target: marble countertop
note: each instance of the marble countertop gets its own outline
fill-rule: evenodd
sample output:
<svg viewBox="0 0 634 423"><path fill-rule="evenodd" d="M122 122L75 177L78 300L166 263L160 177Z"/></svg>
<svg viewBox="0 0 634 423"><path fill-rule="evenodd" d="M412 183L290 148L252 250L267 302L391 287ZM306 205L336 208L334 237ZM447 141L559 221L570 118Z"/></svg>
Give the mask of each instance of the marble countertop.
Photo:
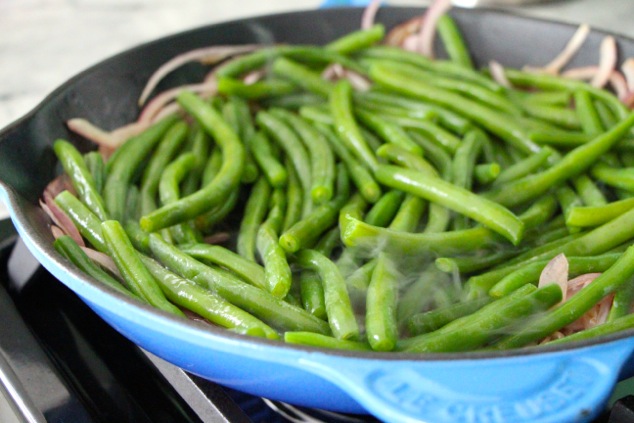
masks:
<svg viewBox="0 0 634 423"><path fill-rule="evenodd" d="M0 5L0 59L0 129L34 108L52 90L75 74L107 57L144 42L187 29L212 23L244 17L287 11L318 8L323 2L319 0L246 0L235 1L181 0L1 0ZM634 28L631 24L631 18L634 14L634 2L630 0L558 0L509 8L519 13L576 23L586 22L594 27L634 36ZM424 0L386 1L385 3L397 5L426 5ZM465 4L479 0L460 0L460 4Z"/></svg>

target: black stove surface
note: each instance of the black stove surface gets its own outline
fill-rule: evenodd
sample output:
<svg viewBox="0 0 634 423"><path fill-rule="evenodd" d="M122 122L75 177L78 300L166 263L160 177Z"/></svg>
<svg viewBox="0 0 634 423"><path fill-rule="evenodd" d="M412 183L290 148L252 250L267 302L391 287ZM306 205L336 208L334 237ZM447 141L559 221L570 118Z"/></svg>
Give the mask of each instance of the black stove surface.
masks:
<svg viewBox="0 0 634 423"><path fill-rule="evenodd" d="M11 397L20 422L94 422L147 423L198 422L278 423L293 422L377 422L370 417L336 415L316 410L300 409L228 389L189 374L140 349L105 323L73 293L41 267L31 264L34 270L21 278L9 273L9 261L22 263L29 259L15 258L17 248L13 247L15 234L10 223L3 221L0 227L0 282L0 394ZM621 423L634 422L634 390L622 382L616 390L620 398L598 418L597 422Z"/></svg>

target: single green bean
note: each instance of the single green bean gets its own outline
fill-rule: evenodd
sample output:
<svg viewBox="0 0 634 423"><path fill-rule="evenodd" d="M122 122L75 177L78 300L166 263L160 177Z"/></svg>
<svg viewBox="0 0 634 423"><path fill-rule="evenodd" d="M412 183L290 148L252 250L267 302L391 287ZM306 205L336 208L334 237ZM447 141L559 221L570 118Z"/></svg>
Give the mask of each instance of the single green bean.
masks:
<svg viewBox="0 0 634 423"><path fill-rule="evenodd" d="M369 147L367 142L364 138L354 117L352 98L352 86L348 81L342 79L335 84L334 89L330 92L329 102L335 125L335 131L345 145L368 170L375 170L378 165L378 162L373 152Z"/></svg>
<svg viewBox="0 0 634 423"><path fill-rule="evenodd" d="M103 253L108 253L108 249L106 245L100 225L101 221L94 213L77 198L68 191L63 191L55 197L55 202L73 222L79 231L83 238L87 240L94 248Z"/></svg>
<svg viewBox="0 0 634 423"><path fill-rule="evenodd" d="M321 124L315 124L315 126L326 138L335 154L345 165L352 181L367 202L374 203L381 197L382 193L381 188L374 179L370 172L366 168L362 166L349 150L345 148L339 138L332 129Z"/></svg>
<svg viewBox="0 0 634 423"><path fill-rule="evenodd" d="M456 211L477 221L497 232L517 246L523 236L524 226L523 222L509 210L497 204L466 190L434 177L430 177L424 173L389 165L380 165L375 173L377 180L386 185L413 194L442 205Z"/></svg>
<svg viewBox="0 0 634 423"><path fill-rule="evenodd" d="M274 79L268 79L248 84L238 79L227 77L217 77L217 89L220 94L233 95L250 100L281 96L292 93L296 90L295 85L286 81Z"/></svg>
<svg viewBox="0 0 634 423"><path fill-rule="evenodd" d="M245 206L237 237L236 250L241 256L250 261L255 262L255 240L258 229L268 210L269 198L271 194L271 188L265 178L259 178L257 182L252 186L251 191Z"/></svg>
<svg viewBox="0 0 634 423"><path fill-rule="evenodd" d="M273 62L272 69L273 74L277 76L288 80L294 84L308 91L321 96L328 97L333 88L331 83L324 79L316 72L301 64L286 58L280 57Z"/></svg>
<svg viewBox="0 0 634 423"><path fill-rule="evenodd" d="M244 166L245 153L244 148L237 135L226 123L219 113L194 94L186 91L180 94L177 99L179 103L187 112L192 114L201 126L212 136L223 152L223 162L218 174L212 181L194 193L167 204L152 212L143 216L140 220L142 229L151 232L186 221L212 209L226 199L229 193L239 184Z"/></svg>
<svg viewBox="0 0 634 423"><path fill-rule="evenodd" d="M398 337L398 328L396 314L398 282L402 276L399 273L394 262L382 252L378 257L367 291L365 322L366 335L369 343L374 351L390 351L395 348Z"/></svg>
<svg viewBox="0 0 634 423"><path fill-rule="evenodd" d="M420 146L412 140L404 129L398 125L383 118L377 114L376 114L358 109L360 110L356 110L356 115L364 125L376 133L386 142L395 144L415 154L422 155L422 150Z"/></svg>
<svg viewBox="0 0 634 423"><path fill-rule="evenodd" d="M404 192L397 190L391 190L386 193L374 204L372 206L365 216L364 221L371 225L386 227L390 223L396 214L404 197Z"/></svg>
<svg viewBox="0 0 634 423"><path fill-rule="evenodd" d="M56 154L78 195L82 202L102 220L107 219L107 214L103 199L98 191L91 173L86 165L84 158L74 145L67 141L58 138L53 144L53 148Z"/></svg>
<svg viewBox="0 0 634 423"><path fill-rule="evenodd" d="M130 290L147 301L151 305L164 311L180 316L185 316L180 310L166 299L157 282L142 262L137 252L134 248L121 224L117 221L111 220L106 220L101 225L102 233L109 253L127 284Z"/></svg>
<svg viewBox="0 0 634 423"><path fill-rule="evenodd" d="M106 171L104 159L102 155L97 151L90 151L84 155L84 160L89 171L92 176L95 188L99 194L101 193L105 183L106 175Z"/></svg>
<svg viewBox="0 0 634 423"><path fill-rule="evenodd" d="M359 328L350 301L345 282L336 264L322 254L314 250L309 249L305 249L298 252L295 257L298 264L317 272L320 276L324 290L326 310L328 317L328 323L335 338L347 340L356 340L359 336Z"/></svg>
<svg viewBox="0 0 634 423"><path fill-rule="evenodd" d="M365 342L338 339L331 336L323 335L310 332L284 332L284 341L291 344L305 345L339 350L362 351L372 351L371 347Z"/></svg>
<svg viewBox="0 0 634 423"><path fill-rule="evenodd" d="M576 207L572 208L566 217L566 224L570 226L583 227L591 227L601 225L619 216L633 208L634 208L634 198L629 198L627 199L615 201L602 206L598 206Z"/></svg>
<svg viewBox="0 0 634 423"><path fill-rule="evenodd" d="M254 159L271 186L275 188L279 188L286 185L288 176L285 166L281 163L271 147L269 139L264 132L258 131L246 142L252 152Z"/></svg>
<svg viewBox="0 0 634 423"><path fill-rule="evenodd" d="M610 186L628 191L634 191L634 167L615 168L603 163L599 163L592 167L591 172L596 179L605 184Z"/></svg>
<svg viewBox="0 0 634 423"><path fill-rule="evenodd" d="M368 28L352 32L326 44L325 49L342 54L349 54L376 44L382 40L385 34L385 27L381 24L376 24Z"/></svg>
<svg viewBox="0 0 634 423"><path fill-rule="evenodd" d="M491 184L495 182L499 176L501 172L501 168L499 163L494 162L488 163L476 164L474 171L474 177L478 184L482 185L486 185Z"/></svg>

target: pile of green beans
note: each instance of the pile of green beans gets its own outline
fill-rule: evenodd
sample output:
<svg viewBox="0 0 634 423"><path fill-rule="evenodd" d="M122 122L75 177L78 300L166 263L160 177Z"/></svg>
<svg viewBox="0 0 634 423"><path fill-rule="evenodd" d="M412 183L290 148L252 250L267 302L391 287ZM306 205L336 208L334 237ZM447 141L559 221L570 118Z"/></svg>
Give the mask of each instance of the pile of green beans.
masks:
<svg viewBox="0 0 634 423"><path fill-rule="evenodd" d="M386 32L382 25L351 33L324 46L276 46L249 53L217 66L218 94L207 100L185 90L176 98L182 112L162 119L132 138L106 159L94 152L80 152L69 142L57 139L52 146L73 187L56 195L55 202L77 227L88 247L110 256L119 272L99 267L69 235L58 236L54 245L63 257L111 289L178 317L193 312L214 325L242 334L319 347L382 352L447 352L532 346L580 318L606 296L614 294L614 305L606 323L570 337L571 341L633 327L630 311L634 297L634 186L631 181L634 170L634 115L610 92L554 76L509 69L506 74L513 88L502 86L473 64L455 21L446 14L438 27L447 58L435 60L382 43ZM600 277L566 301L558 284L537 285L542 268L560 252L569 258L570 277L599 271ZM326 79L321 74L328 66L339 65L367 83L363 88L346 78ZM259 82L245 83L242 77L255 71L264 74ZM223 242L208 242L219 234L227 234Z"/></svg>

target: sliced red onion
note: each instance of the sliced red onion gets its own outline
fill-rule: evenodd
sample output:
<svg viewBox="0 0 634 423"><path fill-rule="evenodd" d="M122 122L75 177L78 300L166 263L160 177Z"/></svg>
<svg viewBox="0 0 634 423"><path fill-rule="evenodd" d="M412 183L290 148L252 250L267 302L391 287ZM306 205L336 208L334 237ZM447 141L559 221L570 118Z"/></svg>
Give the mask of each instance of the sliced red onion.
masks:
<svg viewBox="0 0 634 423"><path fill-rule="evenodd" d="M554 284L559 285L562 291L562 302L567 297L568 282L569 264L567 259L564 254L558 254L545 266L540 275L538 286L540 288L547 285Z"/></svg>
<svg viewBox="0 0 634 423"><path fill-rule="evenodd" d="M634 91L634 58L629 58L625 60L621 66L621 70L627 84L628 91Z"/></svg>
<svg viewBox="0 0 634 423"><path fill-rule="evenodd" d="M50 229L54 239L57 239L62 236L66 235L66 234L62 229L55 225L51 225Z"/></svg>
<svg viewBox="0 0 634 423"><path fill-rule="evenodd" d="M221 244L229 240L231 235L227 232L218 232L205 237L203 241L208 244Z"/></svg>
<svg viewBox="0 0 634 423"><path fill-rule="evenodd" d="M361 29L367 29L371 28L374 24L376 15L380 7L381 1L379 0L372 0L367 6L364 10L361 20Z"/></svg>
<svg viewBox="0 0 634 423"><path fill-rule="evenodd" d="M342 65L338 63L333 63L328 66L322 71L321 76L322 78L330 81L334 81L339 79L344 76L345 71Z"/></svg>
<svg viewBox="0 0 634 423"><path fill-rule="evenodd" d="M87 120L82 118L73 118L66 122L69 129L74 132L99 145L111 149L115 149L121 145L130 138L144 131L149 125L145 122L134 122L120 127L112 131L103 130Z"/></svg>
<svg viewBox="0 0 634 423"><path fill-rule="evenodd" d="M250 72L243 77L243 81L245 84L249 84L249 85L257 82L263 79L266 75L266 70L262 69L258 69Z"/></svg>
<svg viewBox="0 0 634 423"><path fill-rule="evenodd" d="M617 63L617 47L615 38L611 36L607 36L602 39L600 50L600 58L597 72L592 79L590 83L592 86L600 88L604 87L608 83Z"/></svg>
<svg viewBox="0 0 634 423"><path fill-rule="evenodd" d="M78 245L83 246L85 245L84 241L79 231L73 222L68 216L52 199L52 197L47 197L45 196L43 201L40 201L40 205L43 210L51 219L54 224L64 233L71 237Z"/></svg>
<svg viewBox="0 0 634 423"><path fill-rule="evenodd" d="M566 299L571 297L593 281L602 273L587 273L589 274L584 274L576 277L568 281L567 286L567 294Z"/></svg>
<svg viewBox="0 0 634 423"><path fill-rule="evenodd" d="M498 62L492 59L489 63L489 68L491 72L491 75L494 81L495 81L499 84L504 87L510 88L511 84L506 75L504 67Z"/></svg>
<svg viewBox="0 0 634 423"><path fill-rule="evenodd" d="M407 21L394 27L393 29L389 31L385 38L385 44L393 46L402 46L407 37L416 32L420 27L423 21L423 16L418 16Z"/></svg>
<svg viewBox="0 0 634 423"><path fill-rule="evenodd" d="M138 102L140 106L146 102L152 92L163 78L171 72L189 62L198 61L207 64L215 64L229 57L252 51L258 48L258 46L251 44L249 45L227 46L217 46L205 47L188 51L178 55L162 65L152 74L142 92Z"/></svg>
<svg viewBox="0 0 634 423"><path fill-rule="evenodd" d="M549 63L542 68L542 71L553 74L558 74L570 61L582 46L590 32L590 26L586 24L582 24L577 29L562 51Z"/></svg>
<svg viewBox="0 0 634 423"><path fill-rule="evenodd" d="M44 190L43 195L46 202L51 201L60 193L64 191L68 191L75 194L74 189L67 174L64 173L51 180Z"/></svg>
<svg viewBox="0 0 634 423"><path fill-rule="evenodd" d="M624 102L625 100L631 92L628 88L626 79L622 73L615 69L611 74L609 79L609 83L612 88L619 99Z"/></svg>
<svg viewBox="0 0 634 423"><path fill-rule="evenodd" d="M82 247L82 249L91 260L100 265L100 266L119 278L122 279L120 272L116 265L111 257L104 253L98 251L91 248L86 247Z"/></svg>
<svg viewBox="0 0 634 423"><path fill-rule="evenodd" d="M452 5L451 0L434 0L425 12L419 34L418 45L418 51L423 55L432 58L434 57L433 47L437 24L439 18L450 10Z"/></svg>
<svg viewBox="0 0 634 423"><path fill-rule="evenodd" d="M138 124L149 126L152 122L156 121L156 117L166 105L174 101L175 98L181 93L185 91L191 91L198 94L202 97L212 96L211 95L217 92L217 85L215 81L212 81L195 84L189 84L173 88L163 92L152 99L142 110L137 121Z"/></svg>

